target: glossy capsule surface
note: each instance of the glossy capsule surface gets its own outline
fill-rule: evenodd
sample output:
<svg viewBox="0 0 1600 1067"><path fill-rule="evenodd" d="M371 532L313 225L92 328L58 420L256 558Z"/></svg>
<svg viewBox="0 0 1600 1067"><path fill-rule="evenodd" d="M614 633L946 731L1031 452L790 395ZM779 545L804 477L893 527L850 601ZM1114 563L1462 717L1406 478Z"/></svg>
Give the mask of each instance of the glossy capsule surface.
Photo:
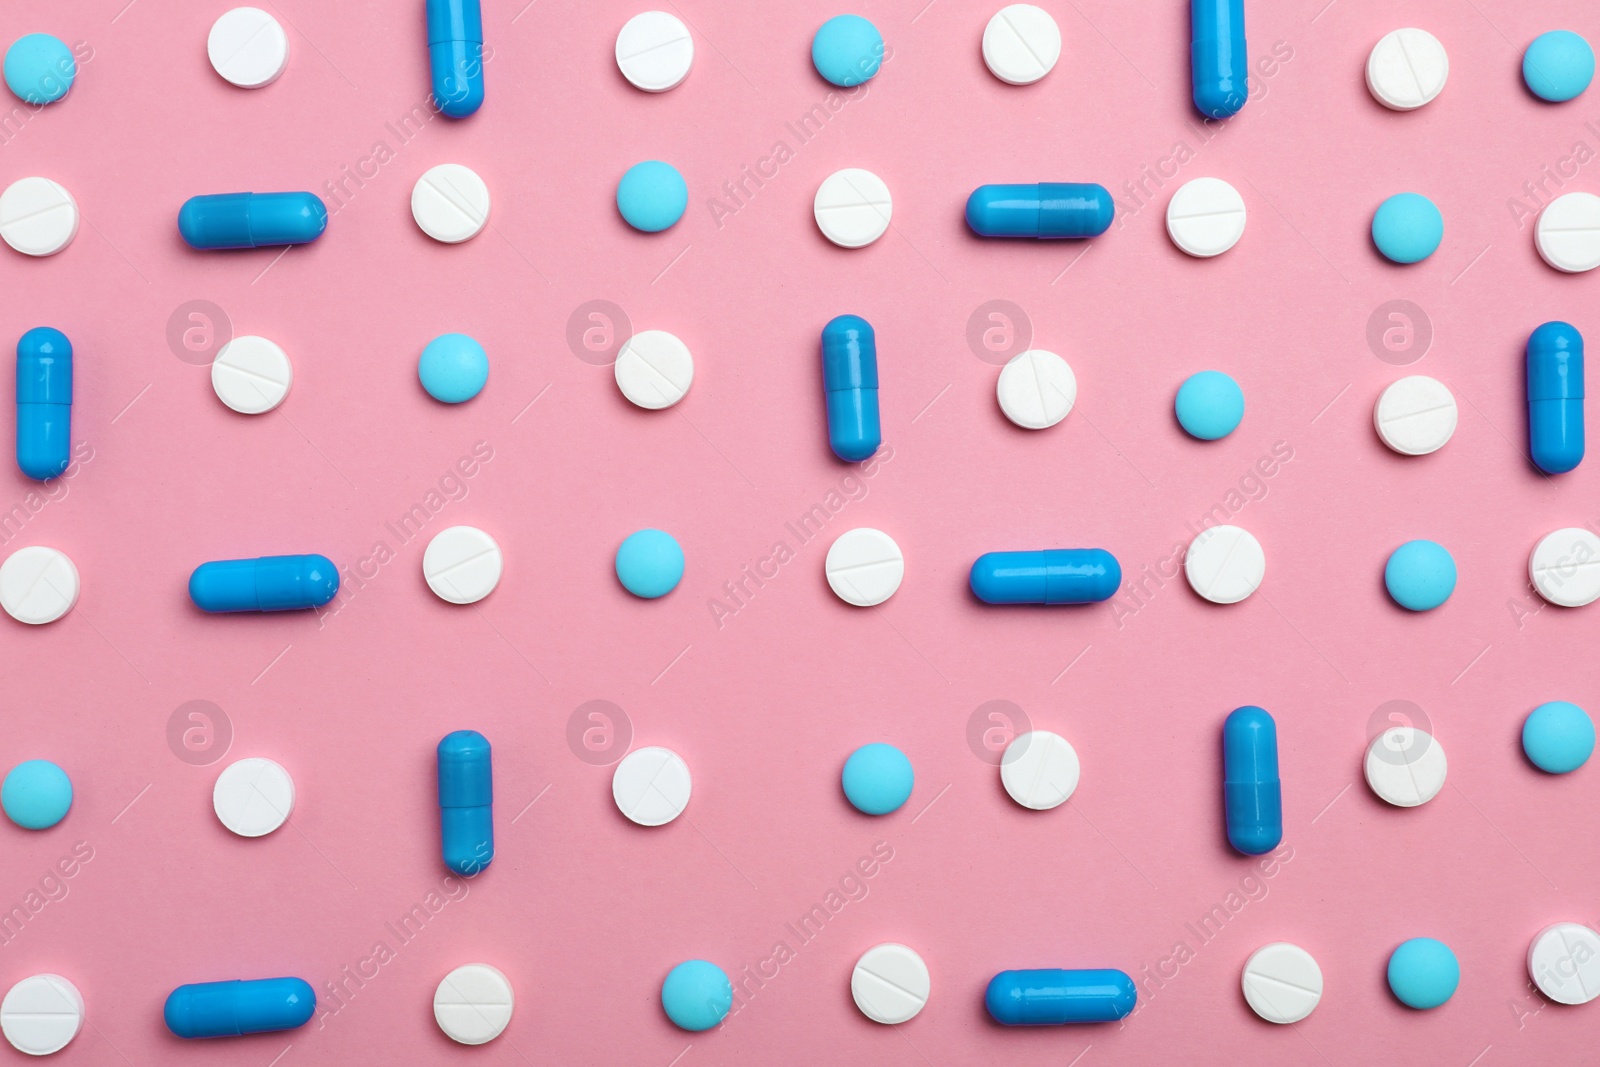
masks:
<svg viewBox="0 0 1600 1067"><path fill-rule="evenodd" d="M1583 338L1576 328L1565 322L1553 321L1542 324L1532 332L1526 346L1526 383L1528 407L1530 454L1535 465L1548 474L1565 473L1579 465L1585 453Z"/></svg>
<svg viewBox="0 0 1600 1067"><path fill-rule="evenodd" d="M475 730L459 730L446 735L437 746L438 776L438 797L441 815L442 856L447 867L457 875L474 876L490 864L494 853L492 809L492 749L486 737Z"/></svg>
<svg viewBox="0 0 1600 1067"><path fill-rule="evenodd" d="M860 316L846 314L833 319L823 328L821 344L829 442L834 453L842 460L856 462L872 456L882 443L879 409L879 382L874 328Z"/></svg>
<svg viewBox="0 0 1600 1067"><path fill-rule="evenodd" d="M307 554L207 562L196 568L189 582L189 593L196 606L207 612L277 611L321 607L333 599L339 589L339 573L331 561L323 555Z"/></svg>
<svg viewBox="0 0 1600 1067"><path fill-rule="evenodd" d="M1104 601L1116 593L1121 583L1121 568L1114 556L1105 549L1053 549L1034 551L989 552L979 557L972 566L969 578L971 590L979 599L991 604L1078 604Z"/></svg>
<svg viewBox="0 0 1600 1067"><path fill-rule="evenodd" d="M315 1012L316 999L312 986L296 976L263 979L222 981L181 985L174 990L165 1001L164 1018L168 1029L179 1038L226 1037L294 1029L307 1023Z"/></svg>
<svg viewBox="0 0 1600 1067"><path fill-rule="evenodd" d="M328 214L323 201L311 192L245 193L196 195L185 202L180 210L178 223L181 235L192 248L203 250L236 249L304 244L316 240L326 229Z"/></svg>
<svg viewBox="0 0 1600 1067"><path fill-rule="evenodd" d="M1137 989L1130 976L1118 969L1036 969L1001 971L990 980L985 995L985 1005L991 1017L998 1023L1011 1026L1057 1025L1116 1021L1128 1015L1137 1003Z"/></svg>
<svg viewBox="0 0 1600 1067"><path fill-rule="evenodd" d="M426 13L432 92L441 113L452 118L463 118L480 109L484 99L483 60L483 27L479 0L427 0Z"/></svg>
<svg viewBox="0 0 1600 1067"><path fill-rule="evenodd" d="M1244 0L1191 0L1191 66L1193 99L1198 111L1211 118L1222 119L1236 114L1246 103L1248 58L1244 26Z"/></svg>
<svg viewBox="0 0 1600 1067"><path fill-rule="evenodd" d="M1115 209L1111 194L1097 183L1039 183L1035 184L994 184L980 186L970 195L966 207L966 219L970 228L980 236L1049 239L1089 238L1105 233L1113 221Z"/></svg>
<svg viewBox="0 0 1600 1067"><path fill-rule="evenodd" d="M36 327L23 334L17 345L16 378L16 402L17 412L16 461L22 472L30 478L43 480L63 474L70 462L70 429L73 394L73 352L71 343L61 331L48 327Z"/></svg>
<svg viewBox="0 0 1600 1067"><path fill-rule="evenodd" d="M1228 840L1237 851L1247 855L1258 855L1274 849L1282 840L1283 825L1276 725L1271 715L1260 707L1243 706L1230 713L1223 725L1225 817Z"/></svg>

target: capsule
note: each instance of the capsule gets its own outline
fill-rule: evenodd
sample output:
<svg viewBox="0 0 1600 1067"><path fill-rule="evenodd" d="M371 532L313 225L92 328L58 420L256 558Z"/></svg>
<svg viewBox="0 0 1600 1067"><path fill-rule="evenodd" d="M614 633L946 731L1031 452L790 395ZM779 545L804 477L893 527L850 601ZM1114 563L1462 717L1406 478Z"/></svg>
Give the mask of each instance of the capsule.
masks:
<svg viewBox="0 0 1600 1067"><path fill-rule="evenodd" d="M446 866L456 874L471 877L490 865L494 854L492 808L492 764L490 743L481 733L471 730L459 730L446 735L437 746L439 804L441 813L442 854Z"/></svg>
<svg viewBox="0 0 1600 1067"><path fill-rule="evenodd" d="M1566 322L1552 321L1540 325L1531 334L1526 346L1526 384L1529 413L1530 454L1536 466L1548 474L1566 473L1580 464L1585 450L1583 407L1584 387L1583 340L1578 330Z"/></svg>
<svg viewBox="0 0 1600 1067"><path fill-rule="evenodd" d="M966 217L969 227L980 236L1050 239L1094 237L1106 232L1114 218L1114 204L1110 193L1101 185L1094 183L1040 183L1036 184L995 184L979 186L969 197L966 207Z"/></svg>
<svg viewBox="0 0 1600 1067"><path fill-rule="evenodd" d="M184 1038L228 1037L298 1028L310 1020L315 1010L315 993L307 982L296 976L261 979L222 981L181 985L174 990L165 1001L164 1016L167 1027L174 1035Z"/></svg>
<svg viewBox="0 0 1600 1067"><path fill-rule="evenodd" d="M484 99L483 62L483 30L479 0L427 0L426 12L432 91L441 113L452 118L463 118L480 109Z"/></svg>
<svg viewBox="0 0 1600 1067"><path fill-rule="evenodd" d="M63 474L70 462L70 427L73 386L73 356L71 343L63 333L50 327L37 327L23 334L17 345L16 382L17 423L16 460L21 471L30 478L44 480Z"/></svg>
<svg viewBox="0 0 1600 1067"><path fill-rule="evenodd" d="M1223 733L1225 782L1225 818L1229 843L1245 855L1259 855L1274 849L1281 842L1283 829L1281 786L1279 775L1276 725L1270 714L1260 707L1244 706L1232 711L1224 722Z"/></svg>
<svg viewBox="0 0 1600 1067"><path fill-rule="evenodd" d="M316 240L326 229L328 215L323 201L311 192L255 193L245 192L196 196L185 202L180 210L178 223L181 235L191 247L202 250L251 248L303 244Z"/></svg>
<svg viewBox="0 0 1600 1067"><path fill-rule="evenodd" d="M321 607L333 599L339 589L339 574L333 563L325 555L307 554L207 562L196 568L189 581L189 593L196 606L207 612L276 611Z"/></svg>
<svg viewBox="0 0 1600 1067"><path fill-rule="evenodd" d="M879 385L874 328L860 316L840 315L827 323L822 332L822 356L830 447L840 459L853 462L864 460L873 455L882 443L878 396Z"/></svg>
<svg viewBox="0 0 1600 1067"><path fill-rule="evenodd" d="M1245 37L1243 0L1191 0L1191 65L1193 98L1198 111L1211 118L1222 119L1236 114L1246 102L1248 57Z"/></svg>
<svg viewBox="0 0 1600 1067"><path fill-rule="evenodd" d="M1002 971L995 975L987 986L985 1002L989 1014L996 1022L1010 1026L1028 1026L1107 1022L1122 1019L1133 1010L1137 997L1136 987L1130 976L1118 969L1036 969Z"/></svg>
<svg viewBox="0 0 1600 1067"><path fill-rule="evenodd" d="M982 601L992 604L1079 604L1105 601L1116 593L1121 583L1121 568L1115 557L1105 549L1054 549L1035 551L991 552L980 556L971 567L970 578L971 591Z"/></svg>

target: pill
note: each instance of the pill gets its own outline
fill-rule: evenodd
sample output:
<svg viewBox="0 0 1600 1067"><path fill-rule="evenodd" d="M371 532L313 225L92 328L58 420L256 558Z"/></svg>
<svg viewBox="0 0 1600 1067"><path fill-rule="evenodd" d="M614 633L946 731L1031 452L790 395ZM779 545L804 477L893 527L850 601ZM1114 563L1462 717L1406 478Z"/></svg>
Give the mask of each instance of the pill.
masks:
<svg viewBox="0 0 1600 1067"><path fill-rule="evenodd" d="M725 972L714 964L703 960L688 960L674 967L663 982L661 993L663 1009L674 1024L687 1031L696 1032L708 1030L720 1024L732 1007L732 986Z"/></svg>
<svg viewBox="0 0 1600 1067"><path fill-rule="evenodd" d="M1434 609L1445 603L1453 592L1457 581L1457 569L1452 556L1443 546L1433 541L1419 539L1404 543L1391 553L1384 570L1385 586L1395 602L1408 610L1421 612Z"/></svg>
<svg viewBox="0 0 1600 1067"><path fill-rule="evenodd" d="M4 75L8 88L21 100L37 107L61 100L73 85L77 72L76 58L66 43L49 34L33 33L18 38L7 50L4 60Z"/></svg>
<svg viewBox="0 0 1600 1067"><path fill-rule="evenodd" d="M1199 177L1186 182L1173 196L1167 206L1166 225L1169 237L1179 249L1191 256L1202 258L1214 257L1231 249L1241 238L1245 230L1247 215L1244 199L1230 183L1214 177Z"/></svg>
<svg viewBox="0 0 1600 1067"><path fill-rule="evenodd" d="M838 246L849 249L865 247L878 240L889 228L892 215L892 198L887 185L875 173L859 168L847 168L834 172L821 183L814 198L814 218L819 229L828 240Z"/></svg>
<svg viewBox="0 0 1600 1067"><path fill-rule="evenodd" d="M13 1047L27 1055L42 1056L59 1052L77 1036L84 1022L85 1005L81 994L71 982L59 975L39 974L21 980L12 987L0 1003L0 1029Z"/></svg>
<svg viewBox="0 0 1600 1067"><path fill-rule="evenodd" d="M969 196L966 207L966 219L970 228L980 236L1050 239L1095 237L1105 232L1113 220L1114 204L1109 192L1101 185L1094 183L1041 183L1037 184L995 184L980 186Z"/></svg>
<svg viewBox="0 0 1600 1067"><path fill-rule="evenodd" d="M211 378L213 389L220 400L233 411L249 415L265 413L275 409L285 399L293 381L292 365L285 351L271 340L257 336L242 336L231 339L219 350L211 365Z"/></svg>
<svg viewBox="0 0 1600 1067"><path fill-rule="evenodd" d="M493 798L491 745L484 735L474 730L457 730L445 736L437 745L438 796L440 809L442 857L447 867L456 874L473 877L491 864L494 853L492 806Z"/></svg>
<svg viewBox="0 0 1600 1067"><path fill-rule="evenodd" d="M182 985L173 990L164 1003L164 1020L169 1030L179 1038L227 1037L295 1029L309 1021L315 1012L316 994L307 982L297 976L259 979L222 981Z"/></svg>
<svg viewBox="0 0 1600 1067"><path fill-rule="evenodd" d="M828 82L841 87L850 87L864 83L877 74L886 51L882 35L870 21L853 13L832 17L818 29L812 42L812 60L817 71Z"/></svg>
<svg viewBox="0 0 1600 1067"><path fill-rule="evenodd" d="M1321 1000L1323 989L1323 980L1320 968L1313 957L1303 949L1290 943L1279 942L1266 945L1254 952L1246 962L1241 979L1243 995L1253 1011L1264 1020L1278 1024L1291 1024L1307 1018Z"/></svg>
<svg viewBox="0 0 1600 1067"><path fill-rule="evenodd" d="M1244 24L1244 0L1191 0L1191 67L1193 100L1198 110L1209 118L1224 119L1237 113L1245 105L1248 95L1248 58Z"/></svg>
<svg viewBox="0 0 1600 1067"><path fill-rule="evenodd" d="M1075 376L1067 362L1055 353L1040 348L1020 353L1008 361L998 377L996 388L998 402L1002 411L1011 422L1024 429L1043 429L1057 424L1069 414L1075 404L1077 388Z"/></svg>
<svg viewBox="0 0 1600 1067"><path fill-rule="evenodd" d="M1459 985L1460 975L1459 963L1449 947L1435 938L1412 938L1396 948L1388 963L1387 970L1388 983L1395 997L1411 1008L1425 1010L1440 1006L1451 998Z"/></svg>
<svg viewBox="0 0 1600 1067"><path fill-rule="evenodd" d="M693 356L687 346L676 335L660 330L646 330L635 334L623 343L614 364L615 380L624 397L637 406L652 410L668 408L681 401L691 387L694 374Z"/></svg>
<svg viewBox="0 0 1600 1067"><path fill-rule="evenodd" d="M457 968L443 978L436 989L433 1000L434 1017L441 1030L452 1040L465 1045L481 1045L501 1035L508 1026L513 1013L514 999L512 987L504 973L488 964L467 964Z"/></svg>
<svg viewBox="0 0 1600 1067"><path fill-rule="evenodd" d="M900 749L885 743L870 743L855 750L846 760L841 775L841 784L847 799L858 811L868 815L884 815L894 812L905 804L914 788L914 771L910 760Z"/></svg>
<svg viewBox="0 0 1600 1067"><path fill-rule="evenodd" d="M1366 82L1370 93L1379 103L1392 110L1405 111L1417 109L1435 99L1445 86L1449 71L1448 55L1440 41L1428 31L1405 27L1388 33L1375 44L1369 55L1366 66Z"/></svg>
<svg viewBox="0 0 1600 1067"><path fill-rule="evenodd" d="M76 202L66 189L50 179L34 176L16 180L0 194L0 235L13 250L35 257L52 256L68 246L74 239L79 229L80 215Z"/></svg>
<svg viewBox="0 0 1600 1067"><path fill-rule="evenodd" d="M264 10L251 7L239 7L225 13L212 25L207 42L208 58L219 76L235 86L245 88L260 88L275 82L286 68L289 52L289 41L280 23Z"/></svg>
<svg viewBox="0 0 1600 1067"><path fill-rule="evenodd" d="M483 28L479 0L427 0L426 14L432 93L440 112L449 118L460 118L473 114L481 107L485 94L483 72Z"/></svg>
<svg viewBox="0 0 1600 1067"><path fill-rule="evenodd" d="M1081 767L1076 751L1066 739L1050 731L1035 730L1018 735L1006 748L1001 759L1001 781L1008 795L1021 806L1034 810L1048 810L1058 806L1070 798L1079 783Z"/></svg>
<svg viewBox="0 0 1600 1067"><path fill-rule="evenodd" d="M1564 607L1579 607L1587 605L1600 597L1600 538L1586 528L1565 528L1548 534L1538 542L1530 556L1529 570L1530 580L1541 596L1549 603Z"/></svg>
<svg viewBox="0 0 1600 1067"><path fill-rule="evenodd" d="M1116 593L1121 583L1121 568L1114 556L1102 548L994 552L986 553L974 561L969 576L969 586L976 597L989 604L1080 604L1104 601Z"/></svg>
<svg viewBox="0 0 1600 1067"><path fill-rule="evenodd" d="M1571 192L1558 197L1547 205L1540 214L1536 226L1536 247L1547 264L1560 271L1571 273L1587 272L1600 265L1600 196L1586 192Z"/></svg>
<svg viewBox="0 0 1600 1067"><path fill-rule="evenodd" d="M1530 943L1528 955L1528 972L1542 995L1557 1003L1575 1005L1587 1003L1600 997L1600 933L1582 924L1566 922L1551 925L1540 931Z"/></svg>
<svg viewBox="0 0 1600 1067"><path fill-rule="evenodd" d="M73 350L70 341L61 331L48 327L37 327L24 332L17 345L16 375L17 430L16 435L16 456L19 469L30 478L44 480L61 475L71 463L71 409L73 401Z"/></svg>
<svg viewBox="0 0 1600 1067"><path fill-rule="evenodd" d="M488 355L482 345L472 337L459 333L448 333L436 337L425 346L418 361L418 377L425 391L437 401L452 404L463 403L479 394L486 384L489 371Z"/></svg>
<svg viewBox="0 0 1600 1067"><path fill-rule="evenodd" d="M1234 431L1242 421L1245 409L1245 401L1241 388L1232 377L1220 371L1206 370L1192 375L1183 382L1175 397L1175 414L1181 427L1193 438L1209 441L1221 439Z"/></svg>
<svg viewBox="0 0 1600 1067"><path fill-rule="evenodd" d="M1021 1026L1108 1022L1128 1016L1136 1004L1137 992L1134 982L1125 972L1115 969L1036 969L1000 971L989 981L985 995L985 1005L992 1019L1004 1025Z"/></svg>
<svg viewBox="0 0 1600 1067"><path fill-rule="evenodd" d="M1027 85L1039 81L1051 71L1059 59L1062 43L1059 27L1049 12L1030 4L1013 4L999 10L987 23L982 39L982 53L986 66L996 78L1011 85Z"/></svg>
<svg viewBox="0 0 1600 1067"><path fill-rule="evenodd" d="M233 762L218 777L213 788L213 806L218 819L226 829L239 836L250 838L265 836L280 828L293 812L295 798L295 787L291 776L280 764L266 758L247 758Z"/></svg>
<svg viewBox="0 0 1600 1067"><path fill-rule="evenodd" d="M884 943L867 950L856 962L851 978L851 994L858 1008L868 1019L887 1025L898 1025L915 1017L926 1005L931 987L929 971L921 957L907 946L895 943Z"/></svg>
<svg viewBox="0 0 1600 1067"><path fill-rule="evenodd" d="M685 572L685 558L682 548L670 534L657 529L642 529L631 534L619 545L615 559L615 568L618 579L627 591L640 598L651 599L662 597L677 587Z"/></svg>
<svg viewBox="0 0 1600 1067"><path fill-rule="evenodd" d="M686 182L680 172L669 163L652 160L638 163L625 172L617 187L616 199L619 212L630 226L642 232L653 233L666 230L679 221L686 210L688 195Z"/></svg>
<svg viewBox="0 0 1600 1067"><path fill-rule="evenodd" d="M1264 553L1258 539L1238 526L1222 525L1206 529L1190 543L1185 553L1184 564L1186 578L1192 589L1201 597L1214 603L1229 604L1240 602L1254 593L1264 579L1265 567Z"/></svg>
<svg viewBox="0 0 1600 1067"><path fill-rule="evenodd" d="M339 588L339 573L331 561L323 555L307 554L206 562L195 569L189 581L189 593L196 606L207 612L272 611L314 608L322 606L332 600Z"/></svg>
<svg viewBox="0 0 1600 1067"><path fill-rule="evenodd" d="M1548 474L1564 473L1576 467L1583 458L1586 443L1583 411L1584 387L1584 340L1577 329L1565 322L1553 321L1542 324L1531 333L1526 348L1526 381L1530 451L1533 463Z"/></svg>
<svg viewBox="0 0 1600 1067"><path fill-rule="evenodd" d="M618 68L629 83L646 92L665 92L681 84L689 74L694 58L693 40L686 25L673 15L659 11L648 11L635 16L624 25L616 40L615 55Z"/></svg>
<svg viewBox="0 0 1600 1067"><path fill-rule="evenodd" d="M253 248L303 244L317 240L326 229L328 216L324 203L314 194L308 192L243 193L196 195L181 206L178 222L180 234L191 247L202 250Z"/></svg>
<svg viewBox="0 0 1600 1067"><path fill-rule="evenodd" d="M877 451L882 441L879 408L879 381L874 328L864 319L854 314L836 316L824 326L821 339L821 351L829 442L832 450L839 459L851 462L867 459Z"/></svg>
<svg viewBox="0 0 1600 1067"><path fill-rule="evenodd" d="M1427 732L1413 727L1394 727L1384 731L1372 740L1367 750L1364 762L1365 778L1373 793L1386 802L1397 807L1415 807L1430 801L1443 789L1449 768L1443 746Z"/></svg>
<svg viewBox="0 0 1600 1067"><path fill-rule="evenodd" d="M1375 212L1371 227L1372 239L1379 252L1392 262L1405 265L1422 261L1434 253L1442 242L1443 230L1442 214L1431 200L1420 194L1407 192L1394 195L1385 200Z"/></svg>
<svg viewBox="0 0 1600 1067"><path fill-rule="evenodd" d="M1529 760L1540 769L1551 774L1565 774L1577 769L1587 762L1595 747L1596 735L1594 723L1581 707L1567 701L1555 701L1542 704L1533 710L1525 720L1521 736L1524 751Z"/></svg>
<svg viewBox="0 0 1600 1067"><path fill-rule="evenodd" d="M896 542L887 534L873 528L858 528L846 532L831 545L825 561L825 573L830 587L839 598L849 604L860 607L876 606L888 600L899 588L904 575L904 557Z"/></svg>
<svg viewBox="0 0 1600 1067"><path fill-rule="evenodd" d="M423 174L414 185L411 200L412 217L423 232L437 241L452 244L464 242L477 235L487 225L491 207L489 191L485 183L474 171L460 164L448 163L435 166Z"/></svg>
<svg viewBox="0 0 1600 1067"><path fill-rule="evenodd" d="M692 792L692 781L689 769L683 759L670 749L653 745L630 752L618 765L613 776L612 790L614 802L623 815L638 825L653 827L666 824L677 818L686 808Z"/></svg>
<svg viewBox="0 0 1600 1067"><path fill-rule="evenodd" d="M483 530L468 525L449 527L433 537L424 552L423 573L428 586L440 599L453 604L473 604L485 598L497 587L503 572L503 557L497 542Z"/></svg>
<svg viewBox="0 0 1600 1067"><path fill-rule="evenodd" d="M1451 438L1457 426L1458 408L1450 389L1436 379L1423 375L1412 375L1397 380L1383 390L1374 408L1374 423L1376 431L1385 445L1398 454L1414 456L1430 454L1443 447Z"/></svg>
<svg viewBox="0 0 1600 1067"><path fill-rule="evenodd" d="M62 551L42 546L29 546L12 553L0 567L0 604L12 618L32 626L55 622L73 608L80 594L80 578L75 565Z"/></svg>
<svg viewBox="0 0 1600 1067"><path fill-rule="evenodd" d="M10 771L0 785L0 806L14 824L25 829L42 830L55 826L65 818L72 804L73 790L70 778L60 766L48 760L32 759L19 764Z"/></svg>
<svg viewBox="0 0 1600 1067"><path fill-rule="evenodd" d="M1588 88L1594 76L1596 65L1594 50L1582 36L1567 30L1554 30L1542 34L1531 42L1524 54L1522 68L1524 81L1530 91L1542 99L1551 102L1564 102L1575 98Z"/></svg>
<svg viewBox="0 0 1600 1067"><path fill-rule="evenodd" d="M1281 782L1279 776L1277 731L1272 715L1258 706L1242 706L1228 714L1223 726L1225 820L1229 843L1238 851L1247 855L1259 855L1275 849L1282 840L1283 827Z"/></svg>

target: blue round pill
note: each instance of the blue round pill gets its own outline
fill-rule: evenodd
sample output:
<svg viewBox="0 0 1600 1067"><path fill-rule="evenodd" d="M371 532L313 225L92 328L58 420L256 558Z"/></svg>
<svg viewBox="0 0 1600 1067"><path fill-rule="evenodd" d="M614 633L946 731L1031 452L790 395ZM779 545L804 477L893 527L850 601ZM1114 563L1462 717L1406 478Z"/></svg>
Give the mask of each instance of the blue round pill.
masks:
<svg viewBox="0 0 1600 1067"><path fill-rule="evenodd" d="M686 209L688 196L686 182L678 170L665 162L651 160L639 163L629 169L618 184L616 197L618 208L625 221L637 230L653 233L667 229L680 220Z"/></svg>
<svg viewBox="0 0 1600 1067"><path fill-rule="evenodd" d="M437 337L426 346L419 360L418 371L421 384L432 397L444 403L459 403L472 399L482 390L487 380L489 369L487 354L481 344L466 334L451 333Z"/></svg>
<svg viewBox="0 0 1600 1067"><path fill-rule="evenodd" d="M1225 437L1237 428L1244 415L1244 396L1236 381L1224 372L1209 370L1194 374L1184 381L1178 391L1175 403L1176 416L1183 429L1197 439L1210 441Z"/></svg>
<svg viewBox="0 0 1600 1067"><path fill-rule="evenodd" d="M4 75L7 85L16 96L29 104L40 106L60 100L70 89L77 73L76 60L68 46L58 38L47 34L35 33L18 38L6 52L4 60Z"/></svg>
<svg viewBox="0 0 1600 1067"><path fill-rule="evenodd" d="M714 1028L725 1018L732 1006L732 986L725 972L714 964L703 960L689 960L674 967L663 983L661 993L662 1005L670 1020L682 1029L697 1032Z"/></svg>
<svg viewBox="0 0 1600 1067"><path fill-rule="evenodd" d="M852 87L870 80L879 70L885 51L882 35L870 21L858 15L846 14L832 17L818 29L812 44L812 57L815 68L824 79L837 86Z"/></svg>
<svg viewBox="0 0 1600 1067"><path fill-rule="evenodd" d="M1395 263L1408 264L1419 262L1434 253L1442 242L1443 230L1442 214L1430 199L1418 193L1401 193L1390 197L1380 205L1372 220L1372 238L1380 253Z"/></svg>
<svg viewBox="0 0 1600 1067"><path fill-rule="evenodd" d="M1401 606L1413 611L1426 611L1439 607L1450 597L1456 585L1457 571L1453 558L1443 546L1429 540L1413 540L1402 545L1391 554L1385 568L1384 580L1391 597Z"/></svg>
<svg viewBox="0 0 1600 1067"><path fill-rule="evenodd" d="M642 529L628 536L618 548L615 560L616 573L620 581L629 592L641 598L658 598L670 592L679 584L685 570L685 556L677 541L670 535L658 529Z"/></svg>
<svg viewBox="0 0 1600 1067"><path fill-rule="evenodd" d="M0 786L0 806L13 823L25 829L39 830L54 826L65 817L72 803L73 791L70 779L64 770L54 763L44 760L29 760L18 765L9 772Z"/></svg>
<svg viewBox="0 0 1600 1067"><path fill-rule="evenodd" d="M1523 57L1523 77L1529 90L1546 101L1561 102L1573 99L1587 89L1593 79L1596 64L1594 50L1582 36L1568 30L1553 30L1540 35L1529 46Z"/></svg>
<svg viewBox="0 0 1600 1067"><path fill-rule="evenodd" d="M1403 943L1393 953L1388 963L1387 978L1392 992L1403 1004L1416 1009L1430 1009L1442 1005L1453 996L1460 982L1460 967L1452 950L1440 941L1430 938L1414 938Z"/></svg>
<svg viewBox="0 0 1600 1067"><path fill-rule="evenodd" d="M1596 733L1592 720L1581 707L1567 701L1555 701L1542 704L1531 712L1525 721L1522 733L1523 748L1529 760L1542 770L1552 774L1563 774L1576 770L1588 760L1595 747Z"/></svg>
<svg viewBox="0 0 1600 1067"><path fill-rule="evenodd" d="M842 786L847 799L858 810L867 815L883 815L898 810L910 797L914 783L914 774L911 762L897 747L884 743L871 743L858 748L847 758L842 773Z"/></svg>

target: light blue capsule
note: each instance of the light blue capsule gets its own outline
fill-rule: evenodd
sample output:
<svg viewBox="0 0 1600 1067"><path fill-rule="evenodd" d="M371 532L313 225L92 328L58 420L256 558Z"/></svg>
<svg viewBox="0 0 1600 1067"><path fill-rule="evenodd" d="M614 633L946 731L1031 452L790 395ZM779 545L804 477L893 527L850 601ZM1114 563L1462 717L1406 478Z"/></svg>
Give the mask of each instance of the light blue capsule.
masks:
<svg viewBox="0 0 1600 1067"><path fill-rule="evenodd" d="M1230 713L1223 726L1225 817L1228 840L1236 850L1246 855L1259 855L1272 850L1281 843L1283 831L1282 799L1276 726L1272 716L1259 706L1242 706Z"/></svg>
<svg viewBox="0 0 1600 1067"><path fill-rule="evenodd" d="M1110 1022L1124 1018L1135 1008L1138 990L1129 975L1118 969L1035 969L1001 971L993 977L986 988L985 1007L995 1022L1010 1026L1031 1026Z"/></svg>
<svg viewBox="0 0 1600 1067"><path fill-rule="evenodd" d="M71 458L71 412L73 400L73 347L62 331L47 327L37 327L23 334L17 345L16 376L16 459L20 470L31 479L44 480L61 475L69 466Z"/></svg>
<svg viewBox="0 0 1600 1067"><path fill-rule="evenodd" d="M1117 559L1105 549L1052 549L1033 551L990 552L979 557L972 566L969 575L969 585L974 595L988 604L1078 604L1100 602L1110 598L1120 588L1122 572Z"/></svg>
<svg viewBox="0 0 1600 1067"><path fill-rule="evenodd" d="M263 979L223 981L182 985L173 990L165 1002L164 1020L169 1030L178 1037L192 1039L236 1036L293 1029L305 1025L315 1012L316 996L309 983L296 976Z"/></svg>
<svg viewBox="0 0 1600 1067"><path fill-rule="evenodd" d="M478 874L491 863L494 855L492 749L487 737L475 730L459 730L446 735L437 746L438 795L441 817L441 849L445 865L454 873L468 877Z"/></svg>
<svg viewBox="0 0 1600 1067"><path fill-rule="evenodd" d="M426 18L432 92L440 113L450 118L463 118L476 112L482 105L485 95L483 72L483 27L479 0L426 0Z"/></svg>
<svg viewBox="0 0 1600 1067"><path fill-rule="evenodd" d="M253 193L245 192L194 196L181 206L178 222L180 233L191 247L202 250L253 248L303 244L316 240L326 229L328 215L325 205L316 195L309 192Z"/></svg>
<svg viewBox="0 0 1600 1067"><path fill-rule="evenodd" d="M1244 0L1191 0L1191 62L1192 94L1196 108L1209 118L1224 119L1236 114L1248 100L1248 57L1244 26Z"/></svg>
<svg viewBox="0 0 1600 1067"><path fill-rule="evenodd" d="M339 573L331 561L323 555L309 554L207 562L196 568L189 582L189 593L196 606L207 612L278 611L321 607L333 599L339 589Z"/></svg>

